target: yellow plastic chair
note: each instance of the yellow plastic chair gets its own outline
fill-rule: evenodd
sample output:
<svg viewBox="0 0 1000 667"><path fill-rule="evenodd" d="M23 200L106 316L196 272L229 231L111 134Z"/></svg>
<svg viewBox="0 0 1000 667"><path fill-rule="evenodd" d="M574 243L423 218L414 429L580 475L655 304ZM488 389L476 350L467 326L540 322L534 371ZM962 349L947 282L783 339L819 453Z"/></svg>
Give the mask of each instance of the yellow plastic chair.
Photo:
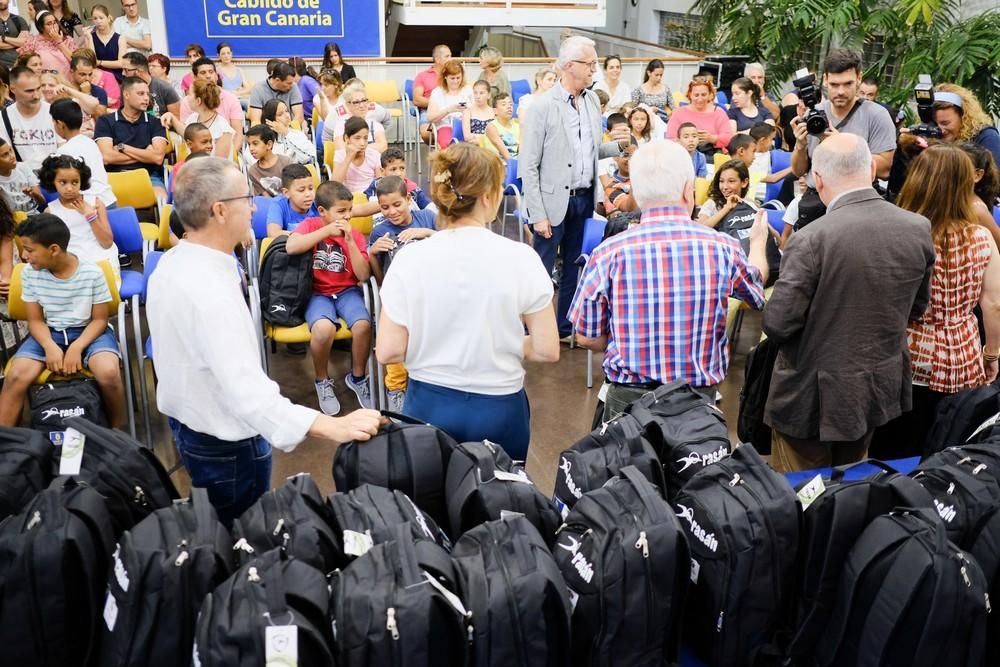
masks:
<svg viewBox="0 0 1000 667"><path fill-rule="evenodd" d="M321 182L319 173L315 164L310 163L305 165L308 170L312 176L314 185L314 188L318 188Z"/></svg>
<svg viewBox="0 0 1000 667"><path fill-rule="evenodd" d="M318 106L314 106L311 117L311 125L314 132L318 126L319 121L321 120Z"/></svg>
<svg viewBox="0 0 1000 667"><path fill-rule="evenodd" d="M157 247L162 250L170 249L173 245L171 241L171 232L169 224L172 208L172 204L165 204L162 211L158 228Z"/></svg>
<svg viewBox="0 0 1000 667"><path fill-rule="evenodd" d="M714 167L716 171L726 162L734 158L733 157L724 153L719 152L714 154L713 161Z"/></svg>
<svg viewBox="0 0 1000 667"><path fill-rule="evenodd" d="M688 101L685 94L677 90L673 91L673 99L675 107L679 107L683 103L687 103Z"/></svg>
<svg viewBox="0 0 1000 667"><path fill-rule="evenodd" d="M328 179L333 180L334 155L336 150L334 142L330 141L324 141L323 144L323 165L327 172Z"/></svg>
<svg viewBox="0 0 1000 667"><path fill-rule="evenodd" d="M353 217L349 220L352 227L360 232L367 238L370 234L373 227L373 216L362 216L360 217ZM355 204L368 202L368 198L362 193L353 193L353 200Z"/></svg>
<svg viewBox="0 0 1000 667"><path fill-rule="evenodd" d="M710 187L710 180L704 177L696 177L695 182L695 200L697 206L702 206L707 200Z"/></svg>
<svg viewBox="0 0 1000 667"><path fill-rule="evenodd" d="M159 223L161 215L160 206L148 172L144 169L136 169L122 172L108 172L108 180L117 200L117 206L121 208L130 207L137 209L152 209L154 213L154 223L140 222L140 230L145 241L144 256L152 249L153 245L159 237Z"/></svg>
<svg viewBox="0 0 1000 667"><path fill-rule="evenodd" d="M401 103L404 101L396 82L392 80L373 80L364 82L367 96L371 102L382 104ZM402 108L398 107L389 108L390 117L399 123L403 113ZM403 123L404 145L406 141L406 125Z"/></svg>

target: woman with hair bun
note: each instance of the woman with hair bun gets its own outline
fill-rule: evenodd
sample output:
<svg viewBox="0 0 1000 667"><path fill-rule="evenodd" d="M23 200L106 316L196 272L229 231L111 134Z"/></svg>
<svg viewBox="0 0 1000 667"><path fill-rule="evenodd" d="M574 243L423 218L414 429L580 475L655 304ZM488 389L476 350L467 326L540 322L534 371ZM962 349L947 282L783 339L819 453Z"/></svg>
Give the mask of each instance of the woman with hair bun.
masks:
<svg viewBox="0 0 1000 667"><path fill-rule="evenodd" d="M496 155L470 143L458 143L431 155L431 197L439 212L438 232L396 254L381 289L382 308L376 354L381 363L405 363L409 378L403 413L442 428L459 442L488 440L502 445L512 458L525 460L530 437L529 406L524 387L523 361L554 362L559 359L559 341L552 301L553 285L537 254L529 246L504 238L489 230L503 196L504 165Z"/></svg>
<svg viewBox="0 0 1000 667"><path fill-rule="evenodd" d="M774 116L761 103L761 90L750 78L742 77L735 80L731 87L731 104L727 112L730 120L730 126L733 134L741 133L748 134L750 129L755 125L762 122L775 126Z"/></svg>

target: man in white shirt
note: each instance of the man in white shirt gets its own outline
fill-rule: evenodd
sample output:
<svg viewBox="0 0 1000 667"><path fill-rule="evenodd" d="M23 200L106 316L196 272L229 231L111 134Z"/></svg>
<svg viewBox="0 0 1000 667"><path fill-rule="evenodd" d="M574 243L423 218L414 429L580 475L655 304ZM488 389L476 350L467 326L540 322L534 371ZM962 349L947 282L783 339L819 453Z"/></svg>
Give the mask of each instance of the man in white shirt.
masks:
<svg viewBox="0 0 1000 667"><path fill-rule="evenodd" d="M121 5L125 14L115 19L113 23L113 30L121 36L126 42L126 52L136 51L148 56L152 51L151 25L148 19L139 16L138 0L122 0Z"/></svg>
<svg viewBox="0 0 1000 667"><path fill-rule="evenodd" d="M0 137L12 145L18 160L37 172L43 160L54 152L58 142L49 113L49 103L42 101L39 75L25 67L15 67L10 73L10 87L16 102L2 111L2 122L0 122Z"/></svg>
<svg viewBox="0 0 1000 667"><path fill-rule="evenodd" d="M377 410L358 410L338 419L295 404L280 395L278 386L262 370L255 326L244 300L238 268L232 251L249 233L253 198L245 177L231 161L210 157L193 161L180 172L174 187L175 208L186 230L184 241L164 256L150 280L147 311L157 377L157 402L160 412L168 416L182 458L195 486L206 488L221 520L227 523L239 515L270 487L271 445L289 452L308 435L337 443L368 439L376 433L381 419Z"/></svg>
<svg viewBox="0 0 1000 667"><path fill-rule="evenodd" d="M89 188L81 194L98 197L107 208L116 207L116 198L110 184L100 149L94 140L81 133L83 117L82 110L75 101L68 99L58 99L51 105L50 112L56 134L65 142L57 149L56 154L72 156L83 161L89 168L91 172Z"/></svg>

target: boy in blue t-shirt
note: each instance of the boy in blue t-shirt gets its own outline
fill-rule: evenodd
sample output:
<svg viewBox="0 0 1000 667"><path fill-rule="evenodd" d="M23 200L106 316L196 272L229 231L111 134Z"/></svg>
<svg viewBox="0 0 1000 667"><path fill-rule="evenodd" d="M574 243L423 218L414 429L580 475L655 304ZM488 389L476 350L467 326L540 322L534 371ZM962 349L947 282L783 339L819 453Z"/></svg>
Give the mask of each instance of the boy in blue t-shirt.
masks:
<svg viewBox="0 0 1000 667"><path fill-rule="evenodd" d="M696 149L699 143L698 132L698 128L693 123L685 122L678 127L677 142L685 148L691 157L696 177L707 177L707 161L705 155Z"/></svg>
<svg viewBox="0 0 1000 667"><path fill-rule="evenodd" d="M30 335L16 352L0 393L0 425L16 426L20 420L28 388L45 368L60 375L74 375L86 367L94 376L99 386L111 426L120 428L125 422L125 403L124 386L119 371L119 352L116 339L108 325L111 296L104 271L95 264L81 261L67 250L71 234L66 224L54 215L43 213L24 221L16 230L27 263L22 276L22 298L26 305Z"/></svg>
<svg viewBox="0 0 1000 667"><path fill-rule="evenodd" d="M429 210L411 210L412 200L404 180L397 176L385 176L377 182L376 193L383 221L374 226L369 236L369 263L378 283L381 284L385 270L393 254L406 243L428 237L435 232L435 213Z"/></svg>
<svg viewBox="0 0 1000 667"><path fill-rule="evenodd" d="M314 204L315 196L315 187L312 175L304 165L296 163L287 166L281 171L282 194L272 199L267 217L267 237L275 237L289 234L306 218L320 216Z"/></svg>
<svg viewBox="0 0 1000 667"><path fill-rule="evenodd" d="M363 193L368 198L368 203L356 204L354 208L354 215L360 217L371 215L373 219L373 225L377 225L384 221L378 201L376 189L383 178L390 176L397 176L403 180L411 199L411 209L423 210L430 207L432 211L436 210L429 197L418 184L406 177L406 165L405 156L401 148L391 147L381 154L382 177L374 179Z"/></svg>

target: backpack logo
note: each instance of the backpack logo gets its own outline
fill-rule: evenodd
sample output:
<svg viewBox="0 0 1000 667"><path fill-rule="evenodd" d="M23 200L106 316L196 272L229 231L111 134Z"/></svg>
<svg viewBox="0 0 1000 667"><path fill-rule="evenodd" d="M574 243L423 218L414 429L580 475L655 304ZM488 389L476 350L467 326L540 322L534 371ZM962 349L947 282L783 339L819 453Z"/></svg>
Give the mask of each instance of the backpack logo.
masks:
<svg viewBox="0 0 1000 667"><path fill-rule="evenodd" d="M571 469L572 463L564 457L561 457L560 469L564 474L566 487L573 496L578 499L582 498L583 494L581 490L576 484L571 475Z"/></svg>
<svg viewBox="0 0 1000 667"><path fill-rule="evenodd" d="M67 418L72 417L85 416L86 412L86 409L80 406L66 409L55 408L55 407L44 410L41 417L42 420L48 420L53 417Z"/></svg>
<svg viewBox="0 0 1000 667"><path fill-rule="evenodd" d="M287 312L287 307L283 304L275 304L271 306L270 313L283 312Z"/></svg>
<svg viewBox="0 0 1000 667"><path fill-rule="evenodd" d="M424 533L426 535L434 540L434 536L427 523L423 513L407 495L403 495L412 507L417 522Z"/></svg>
<svg viewBox="0 0 1000 667"><path fill-rule="evenodd" d="M681 511L676 513L677 517L685 519L689 524L690 530L693 536L710 550L716 553L718 546L718 541L713 533L709 533L694 519L694 509L678 503L677 506Z"/></svg>
<svg viewBox="0 0 1000 667"><path fill-rule="evenodd" d="M559 547L573 554L571 560L571 564L579 575L586 583L590 583L594 574L594 570L592 564L586 560L584 556L579 551L580 545L579 541L572 537L568 536L567 537L571 544L558 544Z"/></svg>
<svg viewBox="0 0 1000 667"><path fill-rule="evenodd" d="M130 583L127 571L120 557L120 544L116 544L115 552L113 553L114 565L113 569L116 580L123 592L127 592L129 587Z"/></svg>
<svg viewBox="0 0 1000 667"><path fill-rule="evenodd" d="M684 464L678 472L682 472L694 465L698 465L705 467L711 464L717 463L727 456L728 452L725 446L720 446L719 449L707 454L692 453L676 460L676 464Z"/></svg>
<svg viewBox="0 0 1000 667"><path fill-rule="evenodd" d="M945 505L935 498L933 500L936 509L943 520L948 523L952 522L956 516L957 512L954 505Z"/></svg>

